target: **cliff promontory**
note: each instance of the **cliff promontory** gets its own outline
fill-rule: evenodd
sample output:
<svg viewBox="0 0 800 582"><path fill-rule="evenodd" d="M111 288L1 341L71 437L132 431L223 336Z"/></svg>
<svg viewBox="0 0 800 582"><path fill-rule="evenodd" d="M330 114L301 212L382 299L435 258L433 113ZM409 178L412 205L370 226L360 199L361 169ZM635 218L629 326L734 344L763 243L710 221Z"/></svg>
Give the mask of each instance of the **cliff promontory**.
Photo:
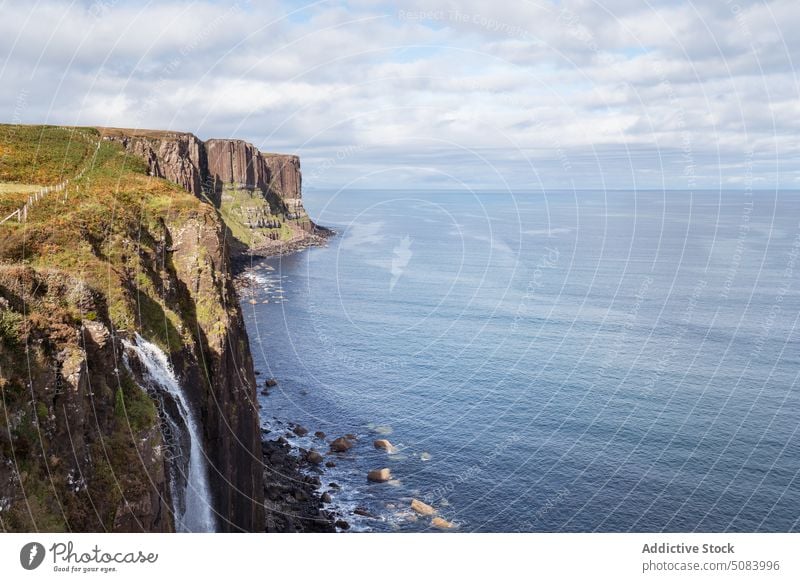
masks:
<svg viewBox="0 0 800 582"><path fill-rule="evenodd" d="M119 142L129 153L145 162L150 175L164 178L182 187L196 196L210 201L220 212L227 227L232 252L274 253L307 242L313 242L326 235L327 231L317 226L310 220L302 202L300 162L298 156L260 152L254 145L241 140L211 139L203 142L190 133L100 128L103 139Z"/></svg>

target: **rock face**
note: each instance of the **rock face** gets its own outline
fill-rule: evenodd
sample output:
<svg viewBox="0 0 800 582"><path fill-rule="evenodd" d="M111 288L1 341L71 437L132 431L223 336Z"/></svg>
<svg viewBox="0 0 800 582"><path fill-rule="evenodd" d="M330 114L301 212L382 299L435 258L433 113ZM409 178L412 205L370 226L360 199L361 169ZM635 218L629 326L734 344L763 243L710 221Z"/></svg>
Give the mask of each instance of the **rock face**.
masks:
<svg viewBox="0 0 800 582"><path fill-rule="evenodd" d="M270 170L257 148L251 144L241 140L211 139L206 142L207 154L209 162L209 175L211 180L220 184L233 184L245 188L256 188L268 190L271 178Z"/></svg>
<svg viewBox="0 0 800 582"><path fill-rule="evenodd" d="M166 221L167 233L165 243L171 250L175 279L175 303L196 306L194 314L198 328L194 348L172 357L186 387L193 388L200 408L207 452L209 456L211 487L217 511L222 517L221 531L257 530L263 520L263 512L257 501L261 492L261 467L254 460L260 456L260 439L258 413L254 405L256 384L248 338L232 279L230 261L225 247L223 226L210 212L175 224Z"/></svg>
<svg viewBox="0 0 800 582"><path fill-rule="evenodd" d="M99 128L103 139L118 142L131 154L144 161L150 175L167 179L202 199L211 201L224 216L232 244L231 249L235 254L301 246L307 242L317 242L329 234L327 230L317 226L309 218L302 204L302 181L299 158L295 155L271 154L262 153L252 144L241 140L225 139L211 139L204 142L189 133L103 128Z"/></svg>
<svg viewBox="0 0 800 582"><path fill-rule="evenodd" d="M166 179L182 187L196 196L201 197L203 193L203 182L207 173L206 151L203 142L191 133L125 130L102 128L101 133L105 139L117 141L130 153L147 163L149 175Z"/></svg>
<svg viewBox="0 0 800 582"><path fill-rule="evenodd" d="M103 298L69 275L16 266L0 268L0 294L4 304L3 323L19 320L21 335L5 333L0 341L0 385L4 389L0 426L0 528L5 531L76 531L167 532L173 529L162 436L158 426L155 406L125 370L119 367L123 360L122 345L114 339L106 321L76 320L66 315L73 305L89 313L102 312ZM18 315L24 311L38 314L26 322Z"/></svg>

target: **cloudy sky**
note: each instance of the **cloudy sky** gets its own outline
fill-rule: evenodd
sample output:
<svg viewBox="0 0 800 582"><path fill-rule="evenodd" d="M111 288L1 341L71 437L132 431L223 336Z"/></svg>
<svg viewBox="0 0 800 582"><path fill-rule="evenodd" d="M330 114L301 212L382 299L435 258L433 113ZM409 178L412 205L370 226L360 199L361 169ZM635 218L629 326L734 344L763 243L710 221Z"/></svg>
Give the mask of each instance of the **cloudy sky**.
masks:
<svg viewBox="0 0 800 582"><path fill-rule="evenodd" d="M173 129L193 132L202 138L235 137L251 141L263 150L300 154L307 188L483 188L800 188L800 106L796 65L800 67L800 1L707 0L682 2L658 0L479 0L191 2L59 1L0 1L0 96L5 123L51 123Z"/></svg>

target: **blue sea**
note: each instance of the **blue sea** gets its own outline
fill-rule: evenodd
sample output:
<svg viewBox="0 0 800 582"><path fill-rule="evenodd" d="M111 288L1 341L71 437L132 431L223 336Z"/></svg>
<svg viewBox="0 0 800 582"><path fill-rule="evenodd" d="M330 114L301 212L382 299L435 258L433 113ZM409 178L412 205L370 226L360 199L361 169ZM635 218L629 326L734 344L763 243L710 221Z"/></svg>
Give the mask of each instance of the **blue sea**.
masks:
<svg viewBox="0 0 800 582"><path fill-rule="evenodd" d="M800 192L577 191L500 192L396 191L308 191L304 202L314 220L339 232L326 247L259 262L251 272L257 304L243 303L257 370L280 383L269 396L260 396L262 423L276 439L294 422L333 438L351 432L360 438L347 455L328 455L337 465L324 471L324 490L334 481L333 506L359 531L423 531L431 528L429 518L417 518L407 509L413 497L431 504L460 531L592 532L597 531L797 531L800 527L800 333ZM366 471L386 466L393 474L391 483L368 484ZM327 452L327 444L311 435L293 440L296 445ZM398 449L393 455L372 448L373 439L388 438ZM347 515L359 506L373 517Z"/></svg>

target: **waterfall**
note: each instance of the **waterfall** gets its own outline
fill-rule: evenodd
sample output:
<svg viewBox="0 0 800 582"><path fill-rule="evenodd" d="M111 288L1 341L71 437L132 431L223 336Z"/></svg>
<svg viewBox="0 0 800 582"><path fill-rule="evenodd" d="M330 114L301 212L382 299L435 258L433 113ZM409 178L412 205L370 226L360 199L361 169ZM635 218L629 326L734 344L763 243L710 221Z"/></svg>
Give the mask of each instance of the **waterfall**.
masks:
<svg viewBox="0 0 800 582"><path fill-rule="evenodd" d="M196 417L176 377L165 353L157 346L147 341L137 333L134 342L123 340L124 348L135 353L144 370L145 381L161 402L162 429L165 441L173 450L173 456L168 460L170 469L170 489L172 496L176 530L182 532L212 532L216 530L212 509L207 465Z"/></svg>

